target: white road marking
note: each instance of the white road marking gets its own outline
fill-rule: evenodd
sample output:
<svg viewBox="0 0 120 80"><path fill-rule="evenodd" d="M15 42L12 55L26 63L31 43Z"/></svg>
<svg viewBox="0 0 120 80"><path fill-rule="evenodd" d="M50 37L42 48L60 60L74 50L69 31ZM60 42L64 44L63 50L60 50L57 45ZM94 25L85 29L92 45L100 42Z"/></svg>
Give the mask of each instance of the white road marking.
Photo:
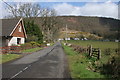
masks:
<svg viewBox="0 0 120 80"><path fill-rule="evenodd" d="M24 71L21 71L19 72L10 78L11 79L15 77Z"/></svg>
<svg viewBox="0 0 120 80"><path fill-rule="evenodd" d="M10 80L14 78L27 69L32 65L29 65L23 69L13 76L8 80ZM51 51L52 53L52 51L54 48L54 47L47 53L48 55Z"/></svg>
<svg viewBox="0 0 120 80"><path fill-rule="evenodd" d="M27 69L32 65L28 65L28 66L24 68L24 69L20 71L9 79L10 80L14 78Z"/></svg>
<svg viewBox="0 0 120 80"><path fill-rule="evenodd" d="M27 67L22 70L24 70L28 69L28 67Z"/></svg>

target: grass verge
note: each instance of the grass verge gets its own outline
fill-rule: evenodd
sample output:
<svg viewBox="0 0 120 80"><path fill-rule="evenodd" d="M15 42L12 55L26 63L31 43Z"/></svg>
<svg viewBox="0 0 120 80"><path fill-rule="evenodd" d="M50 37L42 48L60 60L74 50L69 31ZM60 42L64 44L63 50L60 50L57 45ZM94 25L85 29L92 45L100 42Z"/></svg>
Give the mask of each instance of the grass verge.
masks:
<svg viewBox="0 0 120 80"><path fill-rule="evenodd" d="M104 75L102 75L98 72L94 72L88 69L88 68L90 65L90 59L89 59L83 54L78 54L77 52L73 51L73 49L67 46L63 45L64 50L67 55L68 60L69 64L70 71L72 79L73 78L78 78L76 79L83 78L104 78Z"/></svg>
<svg viewBox="0 0 120 80"><path fill-rule="evenodd" d="M15 54L0 54L0 64L13 60L18 58L22 56L23 55ZM43 48L39 47L36 47L38 48L27 49L20 52L23 53L30 53L35 52Z"/></svg>
<svg viewBox="0 0 120 80"><path fill-rule="evenodd" d="M25 53L30 53L35 52L43 48L39 47L36 47L38 48L27 49L20 52Z"/></svg>
<svg viewBox="0 0 120 80"><path fill-rule="evenodd" d="M80 41L71 40L67 42L78 45L85 47L89 46L87 45L92 45L93 48L100 48L101 52L101 53L102 58L99 60L103 63L106 63L110 57L110 56L114 56L115 54L115 49L119 48L118 45L120 42L119 43L115 42L111 42L97 41L92 41L88 40L86 41L78 40ZM106 49L110 49L110 55L105 55L106 51L105 53Z"/></svg>
<svg viewBox="0 0 120 80"><path fill-rule="evenodd" d="M16 59L20 57L21 57L21 55L15 54L0 54L0 64L3 63Z"/></svg>

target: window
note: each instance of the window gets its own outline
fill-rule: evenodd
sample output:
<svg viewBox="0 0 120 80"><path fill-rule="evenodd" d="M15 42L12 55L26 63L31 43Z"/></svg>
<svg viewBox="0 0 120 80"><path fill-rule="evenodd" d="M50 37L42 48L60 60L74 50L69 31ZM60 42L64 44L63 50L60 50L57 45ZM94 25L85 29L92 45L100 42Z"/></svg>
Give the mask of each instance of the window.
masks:
<svg viewBox="0 0 120 80"><path fill-rule="evenodd" d="M20 44L21 42L21 38L17 38L17 44Z"/></svg>
<svg viewBox="0 0 120 80"><path fill-rule="evenodd" d="M22 30L21 26L19 26L19 32L23 31Z"/></svg>

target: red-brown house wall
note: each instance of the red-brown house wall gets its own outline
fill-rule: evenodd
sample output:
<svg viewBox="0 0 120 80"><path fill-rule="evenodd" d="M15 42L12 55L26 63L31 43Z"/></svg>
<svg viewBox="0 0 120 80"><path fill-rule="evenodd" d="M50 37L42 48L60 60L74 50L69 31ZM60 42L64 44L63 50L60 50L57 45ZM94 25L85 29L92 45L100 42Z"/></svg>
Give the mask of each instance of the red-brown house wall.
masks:
<svg viewBox="0 0 120 80"><path fill-rule="evenodd" d="M15 30L12 34L12 36L17 37L21 37L25 38L24 31L23 27L22 22L20 22ZM20 33L19 30L19 26L22 26L22 31Z"/></svg>

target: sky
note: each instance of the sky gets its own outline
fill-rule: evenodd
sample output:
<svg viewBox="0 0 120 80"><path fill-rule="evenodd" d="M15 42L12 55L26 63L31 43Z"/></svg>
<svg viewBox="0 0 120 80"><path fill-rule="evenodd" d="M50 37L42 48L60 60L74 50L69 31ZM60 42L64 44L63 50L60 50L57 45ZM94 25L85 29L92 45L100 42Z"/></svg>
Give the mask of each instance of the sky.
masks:
<svg viewBox="0 0 120 80"><path fill-rule="evenodd" d="M38 0L3 0L6 2L10 4L11 5L16 2L16 3L21 2L26 2L37 3L35 2L40 3L38 4L42 6L40 7L46 7L55 9L58 15L60 16L65 15L63 16L67 15L66 16L70 15L75 16L91 16L106 17L114 18L118 19L118 1L120 0L40 0L42 1ZM0 18L4 18L2 17L9 15L8 10L6 8L6 4L4 4L1 0L0 3L1 4L0 7L1 9L0 10L2 10L2 16L0 13Z"/></svg>

